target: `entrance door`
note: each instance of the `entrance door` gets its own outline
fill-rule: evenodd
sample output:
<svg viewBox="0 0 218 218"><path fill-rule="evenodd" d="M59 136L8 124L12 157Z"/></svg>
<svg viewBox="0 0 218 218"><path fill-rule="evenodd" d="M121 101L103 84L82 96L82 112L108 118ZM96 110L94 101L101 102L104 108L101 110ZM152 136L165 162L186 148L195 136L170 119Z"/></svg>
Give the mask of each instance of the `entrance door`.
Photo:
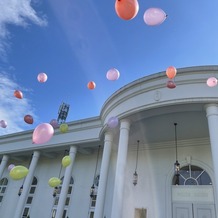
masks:
<svg viewBox="0 0 218 218"><path fill-rule="evenodd" d="M216 218L215 215L215 206L212 204L201 204L183 203L173 203L173 218Z"/></svg>
<svg viewBox="0 0 218 218"><path fill-rule="evenodd" d="M215 205L212 204L208 205L198 204L194 204L193 207L194 214L196 218L215 218Z"/></svg>

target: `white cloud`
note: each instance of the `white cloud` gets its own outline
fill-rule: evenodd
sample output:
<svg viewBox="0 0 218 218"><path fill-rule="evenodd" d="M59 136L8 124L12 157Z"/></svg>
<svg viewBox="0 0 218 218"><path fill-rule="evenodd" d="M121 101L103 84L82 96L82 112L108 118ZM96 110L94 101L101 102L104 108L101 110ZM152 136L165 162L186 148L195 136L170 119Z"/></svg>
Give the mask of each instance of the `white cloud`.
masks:
<svg viewBox="0 0 218 218"><path fill-rule="evenodd" d="M7 40L10 34L7 28L8 24L13 25L21 26L24 27L28 25L28 22L31 22L37 25L42 26L46 25L47 23L46 19L44 18L40 18L37 14L36 12L31 5L31 0L1 0L0 3L0 56L4 57L5 53L5 50L8 45Z"/></svg>
<svg viewBox="0 0 218 218"><path fill-rule="evenodd" d="M4 72L0 72L0 120L3 120L7 122L7 127L5 128L0 127L0 135L3 135L22 131L27 129L29 124L24 123L24 116L28 114L32 115L36 120L38 118L37 117L34 113L34 107L33 109L30 103L31 103L26 97L25 99L25 94L23 93L24 98L20 99L19 99L14 96L14 91L18 89L20 89L21 91L26 89L20 86L10 78L8 74Z"/></svg>

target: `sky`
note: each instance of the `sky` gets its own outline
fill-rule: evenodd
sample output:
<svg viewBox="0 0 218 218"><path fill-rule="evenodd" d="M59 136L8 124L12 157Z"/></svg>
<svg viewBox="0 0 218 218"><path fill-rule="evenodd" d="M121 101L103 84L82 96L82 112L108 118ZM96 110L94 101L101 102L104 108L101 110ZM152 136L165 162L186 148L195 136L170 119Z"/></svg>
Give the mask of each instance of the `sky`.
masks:
<svg viewBox="0 0 218 218"><path fill-rule="evenodd" d="M166 1L156 0L139 1L139 10L135 18L128 20L122 20L116 13L113 0L0 0L0 119L7 122L7 128L0 128L0 135L4 135L33 129L41 123L48 123L53 119L57 119L59 107L63 102L70 105L70 109L66 121L69 122L98 116L105 101L116 91L127 84L145 76L164 71L169 65L178 68L218 64L218 0L202 1L197 0L189 1L185 0L181 1L170 0ZM143 19L143 15L146 10L153 7L160 8L167 14L167 18L162 24L155 26L148 26ZM112 68L116 68L120 73L119 80L111 81L106 78L106 72ZM44 83L39 83L36 76L42 72L46 73L48 80ZM29 113L34 119L34 124L27 124L23 119ZM15 98L13 92L18 89L24 94L22 99ZM88 81L93 81L97 84L95 89L91 90L87 88Z"/></svg>

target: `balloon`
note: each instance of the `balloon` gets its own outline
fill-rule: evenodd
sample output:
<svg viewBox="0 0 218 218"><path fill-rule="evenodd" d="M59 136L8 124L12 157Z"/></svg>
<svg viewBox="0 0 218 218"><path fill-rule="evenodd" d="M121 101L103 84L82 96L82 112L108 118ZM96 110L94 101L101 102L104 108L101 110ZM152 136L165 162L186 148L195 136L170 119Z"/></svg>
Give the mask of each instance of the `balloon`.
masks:
<svg viewBox="0 0 218 218"><path fill-rule="evenodd" d="M29 171L26 167L19 165L18 166L14 166L10 171L9 174L12 179L17 180L24 179L22 178L26 177Z"/></svg>
<svg viewBox="0 0 218 218"><path fill-rule="evenodd" d="M42 83L46 82L48 78L46 74L44 73L39 73L37 77L38 81L41 83Z"/></svg>
<svg viewBox="0 0 218 218"><path fill-rule="evenodd" d="M110 117L107 123L107 124L110 128L114 128L118 125L119 121L117 117L111 117L111 119Z"/></svg>
<svg viewBox="0 0 218 218"><path fill-rule="evenodd" d="M69 166L71 163L71 159L69 155L66 155L68 156L63 157L62 162L62 166L65 167Z"/></svg>
<svg viewBox="0 0 218 218"><path fill-rule="evenodd" d="M57 128L59 125L56 119L52 119L50 122L50 124L54 127L52 128Z"/></svg>
<svg viewBox="0 0 218 218"><path fill-rule="evenodd" d="M16 166L14 164L10 164L8 167L8 170L10 171Z"/></svg>
<svg viewBox="0 0 218 218"><path fill-rule="evenodd" d="M56 177L53 177L49 179L48 183L50 187L55 187L60 185L61 184L61 180L60 179Z"/></svg>
<svg viewBox="0 0 218 218"><path fill-rule="evenodd" d="M167 87L171 89L175 88L176 86L176 85L173 81L169 80L167 83Z"/></svg>
<svg viewBox="0 0 218 218"><path fill-rule="evenodd" d="M214 77L210 77L209 79L208 77L207 84L209 87L213 87L217 85L217 79Z"/></svg>
<svg viewBox="0 0 218 218"><path fill-rule="evenodd" d="M88 89L92 89L90 90L95 89L96 85L95 82L91 81L87 84Z"/></svg>
<svg viewBox="0 0 218 218"><path fill-rule="evenodd" d="M22 99L23 97L23 95L21 91L17 90L14 91L14 96L17 98Z"/></svg>
<svg viewBox="0 0 218 218"><path fill-rule="evenodd" d="M52 137L54 133L54 129L51 124L47 123L44 123L40 124L35 128L33 133L32 138L33 143L38 144L42 144L48 142Z"/></svg>
<svg viewBox="0 0 218 218"><path fill-rule="evenodd" d="M163 23L167 16L165 12L162 9L158 8L150 8L146 10L143 17L144 21L146 24L151 26L160 25L162 23Z"/></svg>
<svg viewBox="0 0 218 218"><path fill-rule="evenodd" d="M137 14L139 10L139 5L137 0L116 0L115 5L115 10L118 16L122 19L126 20L130 20L134 18Z"/></svg>
<svg viewBox="0 0 218 218"><path fill-rule="evenodd" d="M0 125L2 128L6 128L7 126L7 122L3 120L0 121Z"/></svg>
<svg viewBox="0 0 218 218"><path fill-rule="evenodd" d="M113 81L118 79L120 75L119 71L117 69L113 68L109 70L108 71L106 75L106 76L108 80L112 80Z"/></svg>
<svg viewBox="0 0 218 218"><path fill-rule="evenodd" d="M28 124L33 124L33 117L30 115L25 115L24 117L24 121Z"/></svg>
<svg viewBox="0 0 218 218"><path fill-rule="evenodd" d="M68 132L68 125L66 123L62 123L59 128L62 133L64 133Z"/></svg>
<svg viewBox="0 0 218 218"><path fill-rule="evenodd" d="M177 70L175 67L171 66L169 66L166 70L166 74L169 79L172 79L176 76Z"/></svg>

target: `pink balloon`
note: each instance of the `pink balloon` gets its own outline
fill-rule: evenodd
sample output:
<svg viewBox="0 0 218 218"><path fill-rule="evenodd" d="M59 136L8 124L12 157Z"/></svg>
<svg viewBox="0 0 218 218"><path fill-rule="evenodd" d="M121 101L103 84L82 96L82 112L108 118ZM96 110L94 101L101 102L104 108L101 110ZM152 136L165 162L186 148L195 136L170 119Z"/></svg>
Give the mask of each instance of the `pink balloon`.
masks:
<svg viewBox="0 0 218 218"><path fill-rule="evenodd" d="M107 123L107 124L110 128L114 128L118 125L119 121L117 117L111 117L111 119L110 117Z"/></svg>
<svg viewBox="0 0 218 218"><path fill-rule="evenodd" d="M143 17L144 21L146 24L151 26L160 25L162 23L163 23L167 16L165 12L162 9L158 8L150 8L146 10Z"/></svg>
<svg viewBox="0 0 218 218"><path fill-rule="evenodd" d="M41 124L40 124L35 128L32 136L32 140L34 144L42 144L48 142L52 137L54 133L54 129L52 125L48 123L43 123Z"/></svg>
<svg viewBox="0 0 218 218"><path fill-rule="evenodd" d="M39 73L37 77L38 81L42 83L46 82L48 78L46 74L44 73Z"/></svg>
<svg viewBox="0 0 218 218"><path fill-rule="evenodd" d="M3 120L0 121L0 125L2 128L6 128L7 126L7 122Z"/></svg>
<svg viewBox="0 0 218 218"><path fill-rule="evenodd" d="M209 87L213 87L217 85L217 79L214 77L210 77L209 79L208 77L207 84Z"/></svg>
<svg viewBox="0 0 218 218"><path fill-rule="evenodd" d="M112 68L109 70L108 71L106 75L107 79L110 80L114 81L115 80L119 79L120 75L119 71L117 69L113 68Z"/></svg>

